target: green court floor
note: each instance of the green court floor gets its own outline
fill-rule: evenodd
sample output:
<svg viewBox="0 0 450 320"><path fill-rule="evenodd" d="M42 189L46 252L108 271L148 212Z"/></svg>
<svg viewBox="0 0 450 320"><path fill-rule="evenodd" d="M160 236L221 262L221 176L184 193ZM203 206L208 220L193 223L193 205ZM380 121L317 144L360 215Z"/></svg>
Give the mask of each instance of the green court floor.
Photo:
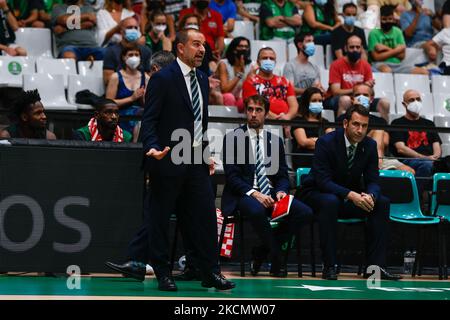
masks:
<svg viewBox="0 0 450 320"><path fill-rule="evenodd" d="M366 280L347 280L329 281L321 280L281 279L241 278L232 280L236 282L236 288L230 291L224 292L202 288L199 282L177 282L179 291L173 293L161 292L156 289L156 280L150 277L142 283L129 279L117 277L81 277L80 289L67 289L68 278L62 277L53 278L49 277L15 276L2 275L0 279L0 299L5 297L30 298L34 296L49 296L88 297L121 297L125 299L146 297L151 298L159 298L163 297L172 298L231 299L347 299L355 300L364 299L380 299L395 300L399 299L414 300L450 300L450 281L415 281L403 280L398 282L386 281L381 281L379 286L369 288Z"/></svg>

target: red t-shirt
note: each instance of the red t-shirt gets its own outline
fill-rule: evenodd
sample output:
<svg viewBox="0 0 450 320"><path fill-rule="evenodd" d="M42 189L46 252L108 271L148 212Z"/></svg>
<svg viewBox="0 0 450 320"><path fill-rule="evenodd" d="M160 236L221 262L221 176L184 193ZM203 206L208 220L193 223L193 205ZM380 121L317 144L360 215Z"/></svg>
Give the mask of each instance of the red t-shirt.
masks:
<svg viewBox="0 0 450 320"><path fill-rule="evenodd" d="M276 114L287 113L289 109L287 101L287 97L291 96L295 96L294 86L284 77L275 75L269 80L264 79L257 75L249 77L244 81L242 89L243 99L258 94L262 95L269 99L270 103L270 111Z"/></svg>
<svg viewBox="0 0 450 320"><path fill-rule="evenodd" d="M354 65L350 64L345 57L341 57L332 63L330 67L329 76L329 83L331 88L331 84L340 84L341 89L352 89L355 84L362 83L373 79L373 76L370 64L365 60L361 59ZM331 89L329 89L329 93L331 94Z"/></svg>
<svg viewBox="0 0 450 320"><path fill-rule="evenodd" d="M213 51L216 47L215 43L215 39L219 37L224 37L224 33L223 26L222 17L220 13L214 10L209 8L208 13L205 19L201 23L200 30L204 35L207 42ZM195 7L183 9L180 13L179 18L180 21L184 15L188 14L195 13Z"/></svg>

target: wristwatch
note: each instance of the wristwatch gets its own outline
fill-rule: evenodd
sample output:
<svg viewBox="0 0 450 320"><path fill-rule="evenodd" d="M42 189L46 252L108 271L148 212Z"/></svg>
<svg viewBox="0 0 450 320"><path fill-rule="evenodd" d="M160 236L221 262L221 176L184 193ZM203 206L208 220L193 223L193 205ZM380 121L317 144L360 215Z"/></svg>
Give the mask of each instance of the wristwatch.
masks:
<svg viewBox="0 0 450 320"><path fill-rule="evenodd" d="M12 11L8 8L9 9L7 9L2 12L6 15L10 12Z"/></svg>
<svg viewBox="0 0 450 320"><path fill-rule="evenodd" d="M243 79L244 75L244 73L240 72L238 72L234 75L236 75L236 77L240 78L238 79Z"/></svg>

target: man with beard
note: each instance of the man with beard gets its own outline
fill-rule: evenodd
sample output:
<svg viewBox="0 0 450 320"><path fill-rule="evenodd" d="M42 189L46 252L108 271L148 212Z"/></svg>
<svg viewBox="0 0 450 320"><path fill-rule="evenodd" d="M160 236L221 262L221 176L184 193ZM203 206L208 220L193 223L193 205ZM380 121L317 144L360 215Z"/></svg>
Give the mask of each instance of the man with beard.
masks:
<svg viewBox="0 0 450 320"><path fill-rule="evenodd" d="M47 122L47 118L44 111L44 107L40 100L41 99L37 89L30 91L23 91L18 98L13 111L17 121L2 131L0 131L0 138L17 138L40 139L56 140L55 134L46 129Z"/></svg>
<svg viewBox="0 0 450 320"><path fill-rule="evenodd" d="M128 142L132 141L132 134L118 127L119 115L119 107L113 100L105 99L95 106L96 110L93 117L86 126L78 129L74 133L73 140L96 141Z"/></svg>

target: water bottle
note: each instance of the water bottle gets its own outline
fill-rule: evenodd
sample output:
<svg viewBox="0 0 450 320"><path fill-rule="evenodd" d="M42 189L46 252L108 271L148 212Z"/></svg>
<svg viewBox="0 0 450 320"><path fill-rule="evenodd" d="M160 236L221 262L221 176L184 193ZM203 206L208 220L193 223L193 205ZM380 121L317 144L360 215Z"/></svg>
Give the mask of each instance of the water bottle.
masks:
<svg viewBox="0 0 450 320"><path fill-rule="evenodd" d="M404 266L403 270L404 274L411 274L414 261L413 260L413 255L411 251L409 250L407 250L404 254Z"/></svg>

